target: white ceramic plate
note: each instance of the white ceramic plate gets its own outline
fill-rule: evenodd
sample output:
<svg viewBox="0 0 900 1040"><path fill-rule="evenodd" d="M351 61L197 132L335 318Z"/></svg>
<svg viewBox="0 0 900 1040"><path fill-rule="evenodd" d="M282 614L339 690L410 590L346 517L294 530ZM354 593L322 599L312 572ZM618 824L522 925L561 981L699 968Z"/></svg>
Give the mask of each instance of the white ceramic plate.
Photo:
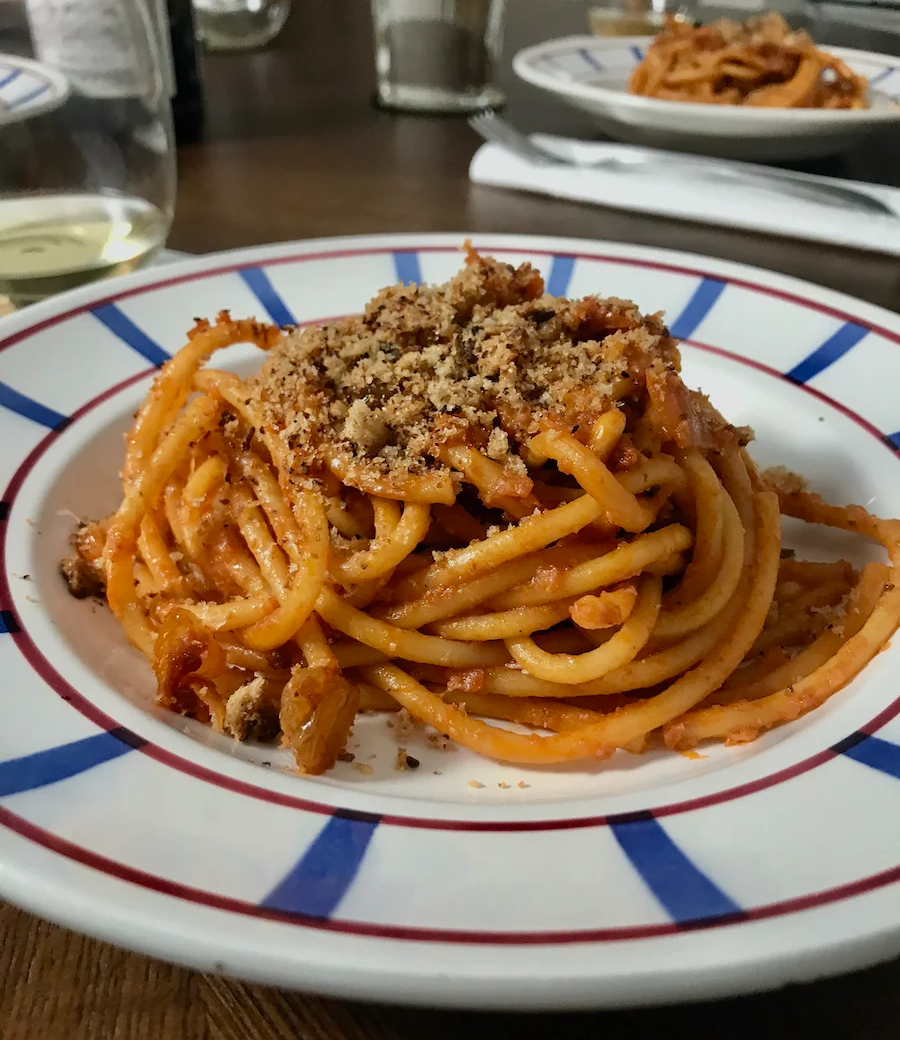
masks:
<svg viewBox="0 0 900 1040"><path fill-rule="evenodd" d="M0 54L0 125L20 121L51 110L62 104L69 94L69 85L65 76L54 68L29 59L14 55Z"/></svg>
<svg viewBox="0 0 900 1040"><path fill-rule="evenodd" d="M882 125L900 122L900 58L836 47L826 48L869 80L871 107L865 110L774 109L664 101L628 94L627 84L634 67L642 58L653 37L599 38L585 34L550 41L518 51L512 62L518 76L594 116L602 129L615 139L664 148L680 149L732 158L780 160L820 156L842 151Z"/></svg>
<svg viewBox="0 0 900 1040"><path fill-rule="evenodd" d="M0 509L0 697L0 893L56 921L120 944L208 970L357 998L481 1007L605 1006L726 995L858 966L900 952L900 703L896 681L900 647L881 654L858 680L813 714L741 748L709 747L696 759L665 752L552 769L521 769L432 748L421 735L403 741L422 764L416 772L395 772L397 738L380 717L357 725L357 760L372 764L371 776L344 762L323 778L299 778L284 753L233 741L152 706L152 674L103 607L69 597L56 569L77 516L105 514L117 501L123 434L159 363L180 345L194 318L229 306L235 314L308 322L356 311L376 289L397 279L441 282L459 268L461 235L420 235L319 240L215 255L88 287L2 320L0 331L0 481L5 488ZM663 308L684 346L685 374L736 423L756 426L756 458L801 470L831 500L860 502L885 515L900 515L900 404L900 316L789 278L701 257L573 239L475 235L476 247L515 263L528 259L545 272L550 292L631 296L648 312ZM244 370L260 362L254 349L237 347L223 361ZM818 555L844 551L828 540L811 548Z"/></svg>

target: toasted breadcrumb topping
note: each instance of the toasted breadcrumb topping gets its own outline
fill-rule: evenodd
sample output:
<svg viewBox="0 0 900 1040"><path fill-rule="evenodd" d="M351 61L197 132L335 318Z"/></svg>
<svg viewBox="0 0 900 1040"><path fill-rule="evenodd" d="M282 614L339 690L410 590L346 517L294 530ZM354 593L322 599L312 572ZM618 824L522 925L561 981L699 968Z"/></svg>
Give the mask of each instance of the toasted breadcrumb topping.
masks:
<svg viewBox="0 0 900 1040"><path fill-rule="evenodd" d="M613 402L646 393L649 374L661 387L680 367L680 355L659 314L645 317L631 301L591 296L576 301L545 295L541 274L527 263L516 268L468 249L464 268L445 285L395 285L380 291L363 313L320 326L293 330L273 349L251 386L261 413L291 449L294 479L305 484L336 465L348 473L377 477L424 473L446 467L438 456L443 444L465 441L512 470L525 470L517 451L525 440L549 424L572 428L601 414ZM727 426L699 393L686 400L710 430Z"/></svg>
<svg viewBox="0 0 900 1040"><path fill-rule="evenodd" d="M768 488L783 494L791 494L808 491L808 481L802 476L784 466L778 465L766 469L762 472L761 477Z"/></svg>

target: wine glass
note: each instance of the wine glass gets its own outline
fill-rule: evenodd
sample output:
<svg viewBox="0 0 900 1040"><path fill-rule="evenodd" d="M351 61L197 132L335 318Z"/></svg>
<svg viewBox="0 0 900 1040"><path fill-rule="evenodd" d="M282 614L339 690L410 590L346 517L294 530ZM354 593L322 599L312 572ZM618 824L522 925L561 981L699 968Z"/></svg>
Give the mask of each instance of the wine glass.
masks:
<svg viewBox="0 0 900 1040"><path fill-rule="evenodd" d="M152 257L164 244L172 221L176 181L170 96L172 77L166 25L159 21L160 5L143 0L27 0L20 23L0 27L0 79L0 289L16 307L94 280L131 271Z"/></svg>

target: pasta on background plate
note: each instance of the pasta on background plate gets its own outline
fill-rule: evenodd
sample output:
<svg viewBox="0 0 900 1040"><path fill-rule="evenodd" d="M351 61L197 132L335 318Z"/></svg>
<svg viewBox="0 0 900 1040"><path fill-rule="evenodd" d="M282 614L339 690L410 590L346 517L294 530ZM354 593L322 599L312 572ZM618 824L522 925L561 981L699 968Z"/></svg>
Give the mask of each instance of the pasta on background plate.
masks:
<svg viewBox="0 0 900 1040"><path fill-rule="evenodd" d="M545 294L541 275L527 264L514 268L467 249L464 268L444 286L389 286L367 304L363 313L320 326L288 330L227 315L197 323L184 347L162 368L128 435L121 505L111 517L82 526L63 572L76 594L101 584L111 610L156 671L158 704L242 739L282 740L305 773L323 773L342 753L358 712L406 710L412 718L480 754L508 762L545 764L604 759L618 750L687 749L706 739L742 742L819 706L883 648L900 621L900 521L878 519L859 507L828 506L788 472L759 473L745 450L753 432L730 425L704 397L681 382L679 349L662 320L621 299L562 299ZM887 563L803 562L781 545L781 514L854 532L886 547ZM247 379L203 366L219 348L248 340L268 353L258 373Z"/></svg>
<svg viewBox="0 0 900 1040"><path fill-rule="evenodd" d="M628 88L630 93L662 100L775 108L863 109L869 107L866 78L852 71L843 60L818 48L804 30L793 31L780 14L770 13L739 23L725 19L698 27L669 16L665 30L655 38L632 73Z"/></svg>

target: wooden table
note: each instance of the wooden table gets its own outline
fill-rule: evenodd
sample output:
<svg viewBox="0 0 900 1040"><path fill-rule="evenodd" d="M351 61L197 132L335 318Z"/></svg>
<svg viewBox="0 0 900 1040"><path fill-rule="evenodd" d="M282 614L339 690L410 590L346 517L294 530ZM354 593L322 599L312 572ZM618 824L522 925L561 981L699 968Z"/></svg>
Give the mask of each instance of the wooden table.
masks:
<svg viewBox="0 0 900 1040"><path fill-rule="evenodd" d="M469 185L465 174L479 140L463 119L395 115L372 108L374 76L367 0L298 0L284 33L269 50L253 54L211 56L205 65L209 107L208 141L181 151L178 207L171 246L196 252L316 236L387 231L486 231L560 234L670 247L755 264L807 279L900 309L900 260L566 202ZM509 0L507 52L552 36L585 31L588 0ZM510 97L508 116L522 128L591 137L594 131L585 117L533 87L517 82L506 60L500 79ZM831 174L900 184L900 134L893 126L847 157L803 166ZM854 46L900 54L900 36L869 30L837 29L829 22L820 35Z"/></svg>
<svg viewBox="0 0 900 1040"><path fill-rule="evenodd" d="M171 246L194 252L312 236L384 231L489 231L551 233L634 242L682 249L778 269L900 310L900 260L468 186L465 170L478 141L462 120L389 115L372 108L372 53L367 0L299 0L284 33L271 49L256 54L208 57L205 68L209 115L207 141L181 149L179 205ZM900 1028L900 970L895 962L842 978L774 993L698 1006L595 1014L511 1016L388 1009L289 994L170 966L87 940L6 906L0 909L0 1035L6 1040L268 1040L279 1036L328 1040L459 1040L502 1035L637 1038L684 1029L702 1035L715 1028L734 1040L772 1035L893 1040ZM509 53L528 42L583 29L586 4L578 0L510 0ZM507 67L502 78L510 94L509 115L524 128L591 134L583 119L530 88L515 85ZM895 132L848 157L819 167L825 171L900 184L900 136ZM832 29L827 38L900 54L900 37Z"/></svg>

